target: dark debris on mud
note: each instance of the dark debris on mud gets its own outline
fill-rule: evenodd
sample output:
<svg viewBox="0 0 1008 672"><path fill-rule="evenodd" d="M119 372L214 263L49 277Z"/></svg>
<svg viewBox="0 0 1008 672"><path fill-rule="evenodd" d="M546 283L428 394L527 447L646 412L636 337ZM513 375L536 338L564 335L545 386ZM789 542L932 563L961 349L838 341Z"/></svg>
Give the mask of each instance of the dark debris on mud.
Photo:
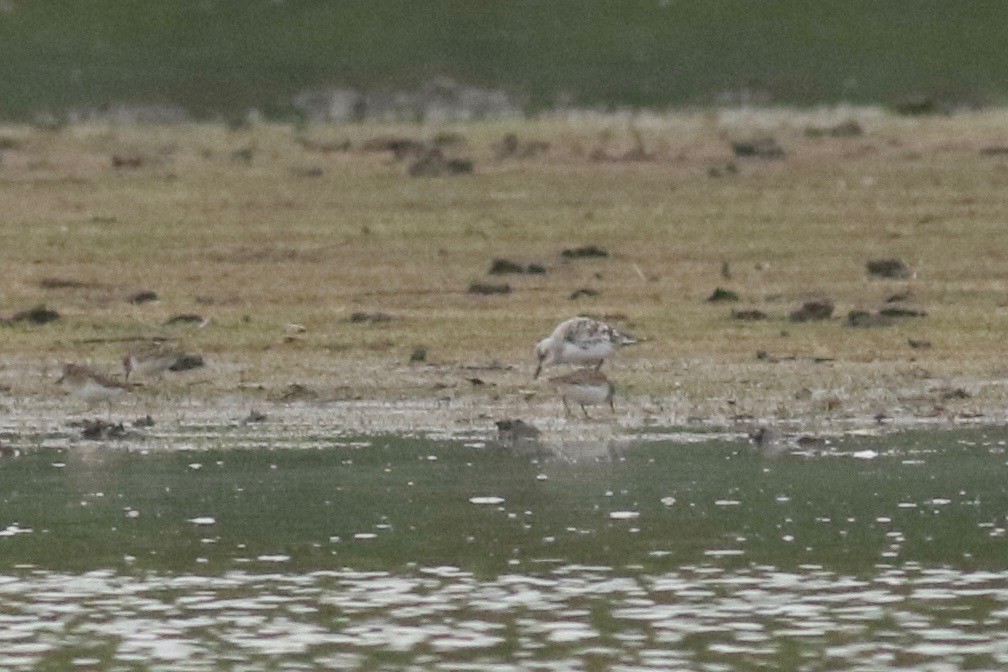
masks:
<svg viewBox="0 0 1008 672"><path fill-rule="evenodd" d="M832 299L817 299L815 300L807 301L800 307L789 314L789 319L793 322L801 322L826 320L833 316L834 306Z"/></svg>
<svg viewBox="0 0 1008 672"><path fill-rule="evenodd" d="M610 256L608 251L593 244L564 249L561 253L562 257L567 260L597 258L605 258Z"/></svg>
<svg viewBox="0 0 1008 672"><path fill-rule="evenodd" d="M512 290L511 286L506 283L493 283L476 282L469 284L468 293L478 295L503 295L510 294Z"/></svg>
<svg viewBox="0 0 1008 672"><path fill-rule="evenodd" d="M865 265L870 276L877 278L888 279L909 279L913 277L913 273L909 267L900 259L896 258L882 259L869 260Z"/></svg>
<svg viewBox="0 0 1008 672"><path fill-rule="evenodd" d="M61 317L60 313L41 304L30 309L17 312L6 318L0 318L0 325L14 325L23 323L37 325L44 325L60 319Z"/></svg>
<svg viewBox="0 0 1008 672"><path fill-rule="evenodd" d="M94 441L111 440L133 440L143 438L143 435L125 426L123 422L115 423L95 418L97 419L83 420L80 424L80 429L81 437L85 439Z"/></svg>

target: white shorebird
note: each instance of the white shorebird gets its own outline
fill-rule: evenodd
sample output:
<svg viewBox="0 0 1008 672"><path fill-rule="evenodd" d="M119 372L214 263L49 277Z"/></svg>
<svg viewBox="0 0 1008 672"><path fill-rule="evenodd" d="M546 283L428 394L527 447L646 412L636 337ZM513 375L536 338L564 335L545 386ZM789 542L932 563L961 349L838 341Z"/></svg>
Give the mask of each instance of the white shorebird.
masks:
<svg viewBox="0 0 1008 672"><path fill-rule="evenodd" d="M123 364L126 380L133 371L138 375L161 375L176 363L185 353L174 345L163 343L155 343L139 347L129 352L123 359Z"/></svg>
<svg viewBox="0 0 1008 672"><path fill-rule="evenodd" d="M70 394L83 400L90 407L102 402L110 402L115 397L129 390L131 385L125 383L121 383L86 366L75 364L65 364L62 375L56 382L64 387Z"/></svg>
<svg viewBox="0 0 1008 672"><path fill-rule="evenodd" d="M548 380L557 390L562 399L566 415L570 414L568 400L575 402L580 406L586 418L591 419L585 407L589 405L608 403L614 412L614 406L613 399L615 387L603 373L597 370L588 368L579 370L560 376L552 377Z"/></svg>
<svg viewBox="0 0 1008 672"><path fill-rule="evenodd" d="M632 335L619 332L606 322L588 317L576 317L561 322L548 337L540 341L535 347L538 364L533 378L537 378L543 368L556 365L567 364L587 366L594 365L596 369L600 368L604 360L610 356L619 346L637 343L637 339Z"/></svg>

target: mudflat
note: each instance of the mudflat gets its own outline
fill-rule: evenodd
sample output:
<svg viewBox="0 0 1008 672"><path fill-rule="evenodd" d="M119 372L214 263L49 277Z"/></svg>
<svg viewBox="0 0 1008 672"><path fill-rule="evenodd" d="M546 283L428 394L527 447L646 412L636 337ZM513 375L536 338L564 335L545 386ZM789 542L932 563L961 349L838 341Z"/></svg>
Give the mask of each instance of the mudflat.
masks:
<svg viewBox="0 0 1008 672"><path fill-rule="evenodd" d="M616 413L659 424L744 421L873 422L875 418L1001 421L1007 401L1003 335L1008 324L1008 149L1005 110L919 118L895 117L876 109L714 111L660 115L583 115L518 122L436 126L183 124L172 126L72 125L57 129L0 126L0 262L1 399L20 409L72 405L53 384L60 361L86 362L121 376L123 354L145 340L158 339L204 356L204 367L144 381L133 407L179 400L236 400L238 405L356 402L379 409L402 400L419 409L464 407L467 419L482 413L552 417L563 412L549 388L532 380L534 343L562 319L579 314L602 316L643 338L603 368L617 386Z"/></svg>

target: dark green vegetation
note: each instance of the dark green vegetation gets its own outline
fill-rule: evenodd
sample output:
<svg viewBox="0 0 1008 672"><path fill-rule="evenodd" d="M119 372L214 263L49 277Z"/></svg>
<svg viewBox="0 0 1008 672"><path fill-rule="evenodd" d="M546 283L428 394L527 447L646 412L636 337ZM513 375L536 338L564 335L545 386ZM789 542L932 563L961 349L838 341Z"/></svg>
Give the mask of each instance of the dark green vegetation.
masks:
<svg viewBox="0 0 1008 672"><path fill-rule="evenodd" d="M309 571L337 567L401 571L411 566L454 565L481 575L497 575L516 561L523 572L537 571L536 559L547 557L574 563L614 566L641 565L654 570L711 562L741 567L754 563L786 568L814 562L836 572L872 572L878 563L940 563L966 568L1005 569L1004 511L1008 510L1008 490L1003 477L1005 431L981 433L917 434L846 440L820 454L765 460L747 445L716 443L681 445L652 443L619 448L583 443L559 447L560 456L535 460L499 449L414 439L376 438L357 446L336 440L322 450L236 450L232 448L145 454L94 446L61 453L41 451L0 463L3 521L35 531L0 539L0 569L27 563L54 570L84 570L115 566L167 570L228 570L245 566L240 560L280 554L292 556L285 569ZM871 449L882 453L874 459L857 459L851 453ZM502 503L471 503L473 497L503 497ZM200 517L213 517L212 526L189 522Z"/></svg>
<svg viewBox="0 0 1008 672"><path fill-rule="evenodd" d="M309 86L344 85L362 88L413 87L442 75L468 84L504 86L524 95L533 107L549 105L561 95L578 104L662 106L709 102L722 92L749 89L759 101L805 104L832 101L887 102L913 93L1002 100L1008 91L1008 9L997 0L959 3L936 0L856 0L840 3L811 3L801 0L687 2L683 0L508 2L441 0L434 2L324 2L317 0L217 0L153 3L142 0L99 0L88 2L7 0L0 18L0 117L24 117L38 110L115 101L157 101L177 103L201 115L229 114L250 106L281 113L291 93Z"/></svg>

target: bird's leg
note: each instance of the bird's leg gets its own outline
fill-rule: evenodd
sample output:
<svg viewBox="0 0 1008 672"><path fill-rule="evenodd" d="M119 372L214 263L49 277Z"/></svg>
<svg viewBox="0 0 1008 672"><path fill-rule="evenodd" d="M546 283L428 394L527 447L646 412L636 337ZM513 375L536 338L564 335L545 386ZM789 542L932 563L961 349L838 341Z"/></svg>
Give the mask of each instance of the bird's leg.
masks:
<svg viewBox="0 0 1008 672"><path fill-rule="evenodd" d="M586 408L584 404L580 404L582 410L586 419L591 420L592 420L591 416L588 414Z"/></svg>
<svg viewBox="0 0 1008 672"><path fill-rule="evenodd" d="M613 398L611 395L608 400L612 412L615 413L614 403Z"/></svg>

